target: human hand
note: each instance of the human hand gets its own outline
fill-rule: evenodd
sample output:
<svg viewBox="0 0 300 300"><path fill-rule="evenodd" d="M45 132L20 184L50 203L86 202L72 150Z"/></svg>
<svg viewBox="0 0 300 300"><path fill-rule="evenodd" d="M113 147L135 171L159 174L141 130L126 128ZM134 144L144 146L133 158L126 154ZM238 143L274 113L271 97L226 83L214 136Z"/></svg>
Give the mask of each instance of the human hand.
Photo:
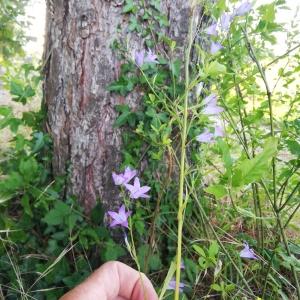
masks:
<svg viewBox="0 0 300 300"><path fill-rule="evenodd" d="M106 263L89 276L85 281L60 298L60 300L157 300L158 298L156 293L149 279L143 274L141 279L139 272L120 262L114 261Z"/></svg>

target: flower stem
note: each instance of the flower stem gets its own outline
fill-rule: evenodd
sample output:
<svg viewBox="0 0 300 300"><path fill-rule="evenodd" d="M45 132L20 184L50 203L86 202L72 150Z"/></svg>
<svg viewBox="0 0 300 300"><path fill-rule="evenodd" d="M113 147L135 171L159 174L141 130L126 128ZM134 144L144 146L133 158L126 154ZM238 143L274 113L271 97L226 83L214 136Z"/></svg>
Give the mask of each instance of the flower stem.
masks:
<svg viewBox="0 0 300 300"><path fill-rule="evenodd" d="M194 6L191 9L191 17L189 27L189 31L187 40L188 44L185 53L185 90L184 105L183 120L181 144L180 172L179 186L178 199L178 226L177 245L176 268L176 275L175 300L179 300L179 288L180 278L181 268L180 270L182 251L182 231L183 227L184 211L183 194L185 178L185 171L186 149L187 131L188 109L189 85L189 67L191 50L193 42L193 34L194 12Z"/></svg>

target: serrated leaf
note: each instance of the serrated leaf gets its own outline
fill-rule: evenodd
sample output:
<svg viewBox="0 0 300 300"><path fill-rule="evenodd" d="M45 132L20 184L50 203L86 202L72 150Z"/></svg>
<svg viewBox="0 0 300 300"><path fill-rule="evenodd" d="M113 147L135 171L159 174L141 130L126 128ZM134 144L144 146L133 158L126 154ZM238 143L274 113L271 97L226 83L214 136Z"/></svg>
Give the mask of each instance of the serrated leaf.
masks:
<svg viewBox="0 0 300 300"><path fill-rule="evenodd" d="M133 114L129 111L126 111L122 113L116 120L114 124L115 127L120 127L127 123L127 121L128 121L131 114Z"/></svg>
<svg viewBox="0 0 300 300"><path fill-rule="evenodd" d="M36 160L32 157L29 158L20 160L19 168L20 174L22 174L25 180L25 181L29 181L35 177L38 170L38 164Z"/></svg>
<svg viewBox="0 0 300 300"><path fill-rule="evenodd" d="M109 240L109 241L105 243L105 247L103 253L102 252L102 257L104 260L105 261L112 261L116 260L122 256L124 256L126 253L125 249L119 245L114 242L113 240Z"/></svg>
<svg viewBox="0 0 300 300"><path fill-rule="evenodd" d="M54 208L49 211L42 220L49 225L53 225L51 226L62 224L63 222L63 218L69 215L70 213L71 208L68 205L61 201L60 201L55 204Z"/></svg>
<svg viewBox="0 0 300 300"><path fill-rule="evenodd" d="M247 159L241 162L236 168L233 172L232 181L232 187L240 187L244 185L249 184L253 182L259 181L269 169L271 159L276 155L277 149L278 140L275 138L269 138L265 143L263 151L254 158L252 159Z"/></svg>

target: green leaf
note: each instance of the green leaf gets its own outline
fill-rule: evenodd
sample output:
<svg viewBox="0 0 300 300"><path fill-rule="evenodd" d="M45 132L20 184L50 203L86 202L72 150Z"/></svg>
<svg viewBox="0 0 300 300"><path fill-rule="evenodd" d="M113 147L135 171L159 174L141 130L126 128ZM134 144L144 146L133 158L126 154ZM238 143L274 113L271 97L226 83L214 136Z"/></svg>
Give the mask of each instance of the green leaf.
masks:
<svg viewBox="0 0 300 300"><path fill-rule="evenodd" d="M230 284L225 286L225 290L226 292L230 292L234 290L236 287L236 285L234 284Z"/></svg>
<svg viewBox="0 0 300 300"><path fill-rule="evenodd" d="M157 254L153 254L155 255L151 255L149 259L149 265L150 271L156 271L161 269L162 265L162 263L159 255Z"/></svg>
<svg viewBox="0 0 300 300"><path fill-rule="evenodd" d="M133 0L126 0L125 6L123 8L122 12L125 13L135 12L137 8L136 4L134 4Z"/></svg>
<svg viewBox="0 0 300 300"><path fill-rule="evenodd" d="M222 290L221 286L217 284L213 284L209 287L212 287L210 288L216 291L221 292Z"/></svg>
<svg viewBox="0 0 300 300"><path fill-rule="evenodd" d="M214 195L216 199L219 199L225 196L226 194L227 196L227 189L222 185L217 185L219 184L215 185L209 187L205 189L206 192Z"/></svg>
<svg viewBox="0 0 300 300"><path fill-rule="evenodd" d="M217 139L218 146L220 151L221 151L222 155L222 157L225 167L227 171L231 172L232 167L233 163L233 160L230 154L230 150L228 144L222 139Z"/></svg>
<svg viewBox="0 0 300 300"><path fill-rule="evenodd" d="M172 261L169 268L167 275L165 278L164 283L162 289L160 293L159 300L160 300L164 299L164 295L166 291L168 288L169 283L173 276L175 272L176 268L176 263L173 261Z"/></svg>
<svg viewBox="0 0 300 300"><path fill-rule="evenodd" d="M201 256L206 257L205 251L199 246L197 245L193 245L193 249Z"/></svg>
<svg viewBox="0 0 300 300"><path fill-rule="evenodd" d="M130 107L126 104L124 105L117 105L115 106L115 110L118 112L128 112L130 111Z"/></svg>
<svg viewBox="0 0 300 300"><path fill-rule="evenodd" d="M16 80L12 80L10 83L10 91L11 95L22 97L23 93L23 87L22 83Z"/></svg>
<svg viewBox="0 0 300 300"><path fill-rule="evenodd" d="M71 209L68 205L61 201L60 201L56 203L53 209L48 212L42 220L49 225L58 225L63 223L63 218L64 218L70 214Z"/></svg>
<svg viewBox="0 0 300 300"><path fill-rule="evenodd" d="M177 59L177 60L174 61L170 63L170 68L173 75L178 78L180 74L181 62L181 61Z"/></svg>
<svg viewBox="0 0 300 300"><path fill-rule="evenodd" d="M100 203L98 203L93 209L91 212L91 219L93 223L99 225L103 224L103 220L105 215L105 211L102 204Z"/></svg>
<svg viewBox="0 0 300 300"><path fill-rule="evenodd" d="M0 109L0 115L6 117L12 114L12 107L6 106L2 106L1 104Z"/></svg>
<svg viewBox="0 0 300 300"><path fill-rule="evenodd" d="M36 160L32 157L29 158L20 160L19 169L20 172L23 176L25 180L25 181L29 181L32 179L34 179L37 173L38 169L38 164Z"/></svg>
<svg viewBox="0 0 300 300"><path fill-rule="evenodd" d="M216 77L222 74L226 73L226 66L216 61L213 61L207 66L205 72L207 76Z"/></svg>
<svg viewBox="0 0 300 300"><path fill-rule="evenodd" d="M133 90L134 86L134 81L132 78L128 77L124 78L126 77L122 76L116 81L111 83L108 87L108 91L115 92L121 94L122 96L126 96L127 94Z"/></svg>
<svg viewBox="0 0 300 300"><path fill-rule="evenodd" d="M32 217L33 217L33 214L31 208L29 196L26 193L21 199L21 204L24 209L25 213Z"/></svg>
<svg viewBox="0 0 300 300"><path fill-rule="evenodd" d="M13 133L17 133L19 127L22 123L22 121L20 119L16 118L11 118L8 120L8 124L10 128L10 129Z"/></svg>
<svg viewBox="0 0 300 300"><path fill-rule="evenodd" d="M118 244L116 244L111 238L109 241L105 243L104 251L102 253L102 259L104 259L106 261L116 260L122 256L123 256L127 253L126 252L123 247L122 247Z"/></svg>
<svg viewBox="0 0 300 300"><path fill-rule="evenodd" d="M216 2L216 6L220 11L224 11L226 8L226 0L218 0L217 4Z"/></svg>
<svg viewBox="0 0 300 300"><path fill-rule="evenodd" d="M145 224L142 220L138 219L137 219L135 220L134 221L134 226L138 233L142 236L145 232Z"/></svg>
<svg viewBox="0 0 300 300"><path fill-rule="evenodd" d="M275 18L275 3L269 3L271 4L264 5L259 8L261 15L262 20L266 21L267 22L274 22Z"/></svg>
<svg viewBox="0 0 300 300"><path fill-rule="evenodd" d="M118 117L114 123L115 128L116 127L120 127L126 124L129 119L129 118L132 113L130 111L126 111L124 112Z"/></svg>
<svg viewBox="0 0 300 300"><path fill-rule="evenodd" d="M217 242L216 241L212 241L209 247L208 251L209 257L214 258L215 258L219 251L219 246Z"/></svg>
<svg viewBox="0 0 300 300"><path fill-rule="evenodd" d="M286 143L291 153L297 156L300 156L300 144L295 140L287 140Z"/></svg>
<svg viewBox="0 0 300 300"><path fill-rule="evenodd" d="M271 159L276 155L277 149L278 140L275 138L269 138L265 143L263 151L254 158L252 159L247 159L241 162L236 168L233 172L232 181L232 187L240 187L244 185L252 183L260 180L268 170L270 163Z"/></svg>
<svg viewBox="0 0 300 300"><path fill-rule="evenodd" d="M23 188L24 183L23 178L20 174L16 172L13 172L9 174L9 176L4 180L0 181L0 191L3 192L16 192L18 189Z"/></svg>

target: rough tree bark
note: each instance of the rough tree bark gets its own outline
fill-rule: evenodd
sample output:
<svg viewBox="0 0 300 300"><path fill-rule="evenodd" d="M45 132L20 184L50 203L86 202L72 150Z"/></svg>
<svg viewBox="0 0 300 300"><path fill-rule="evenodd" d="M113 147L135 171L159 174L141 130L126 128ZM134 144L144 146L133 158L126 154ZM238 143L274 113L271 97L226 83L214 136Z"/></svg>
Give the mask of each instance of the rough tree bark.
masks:
<svg viewBox="0 0 300 300"><path fill-rule="evenodd" d="M54 0L49 2L46 27L45 64L44 99L47 110L47 128L52 137L54 146L53 170L55 175L68 174L69 180L67 192L77 196L88 212L99 198L106 207L116 207L118 199L118 193L112 183L111 172L117 169L120 162L121 132L112 126L116 118L115 105L127 103L132 107L136 107L139 103L138 93L134 93L126 98L114 95L107 91L108 84L117 79L120 63L110 46L113 41L121 34L117 32L117 26L121 25L122 36L127 36L133 53L134 49L142 49L142 42L136 36L127 32L128 16L122 13L122 0ZM161 7L170 20L169 35L177 41L177 45L183 48L188 29L188 23L190 12L190 5L188 0L164 0Z"/></svg>

